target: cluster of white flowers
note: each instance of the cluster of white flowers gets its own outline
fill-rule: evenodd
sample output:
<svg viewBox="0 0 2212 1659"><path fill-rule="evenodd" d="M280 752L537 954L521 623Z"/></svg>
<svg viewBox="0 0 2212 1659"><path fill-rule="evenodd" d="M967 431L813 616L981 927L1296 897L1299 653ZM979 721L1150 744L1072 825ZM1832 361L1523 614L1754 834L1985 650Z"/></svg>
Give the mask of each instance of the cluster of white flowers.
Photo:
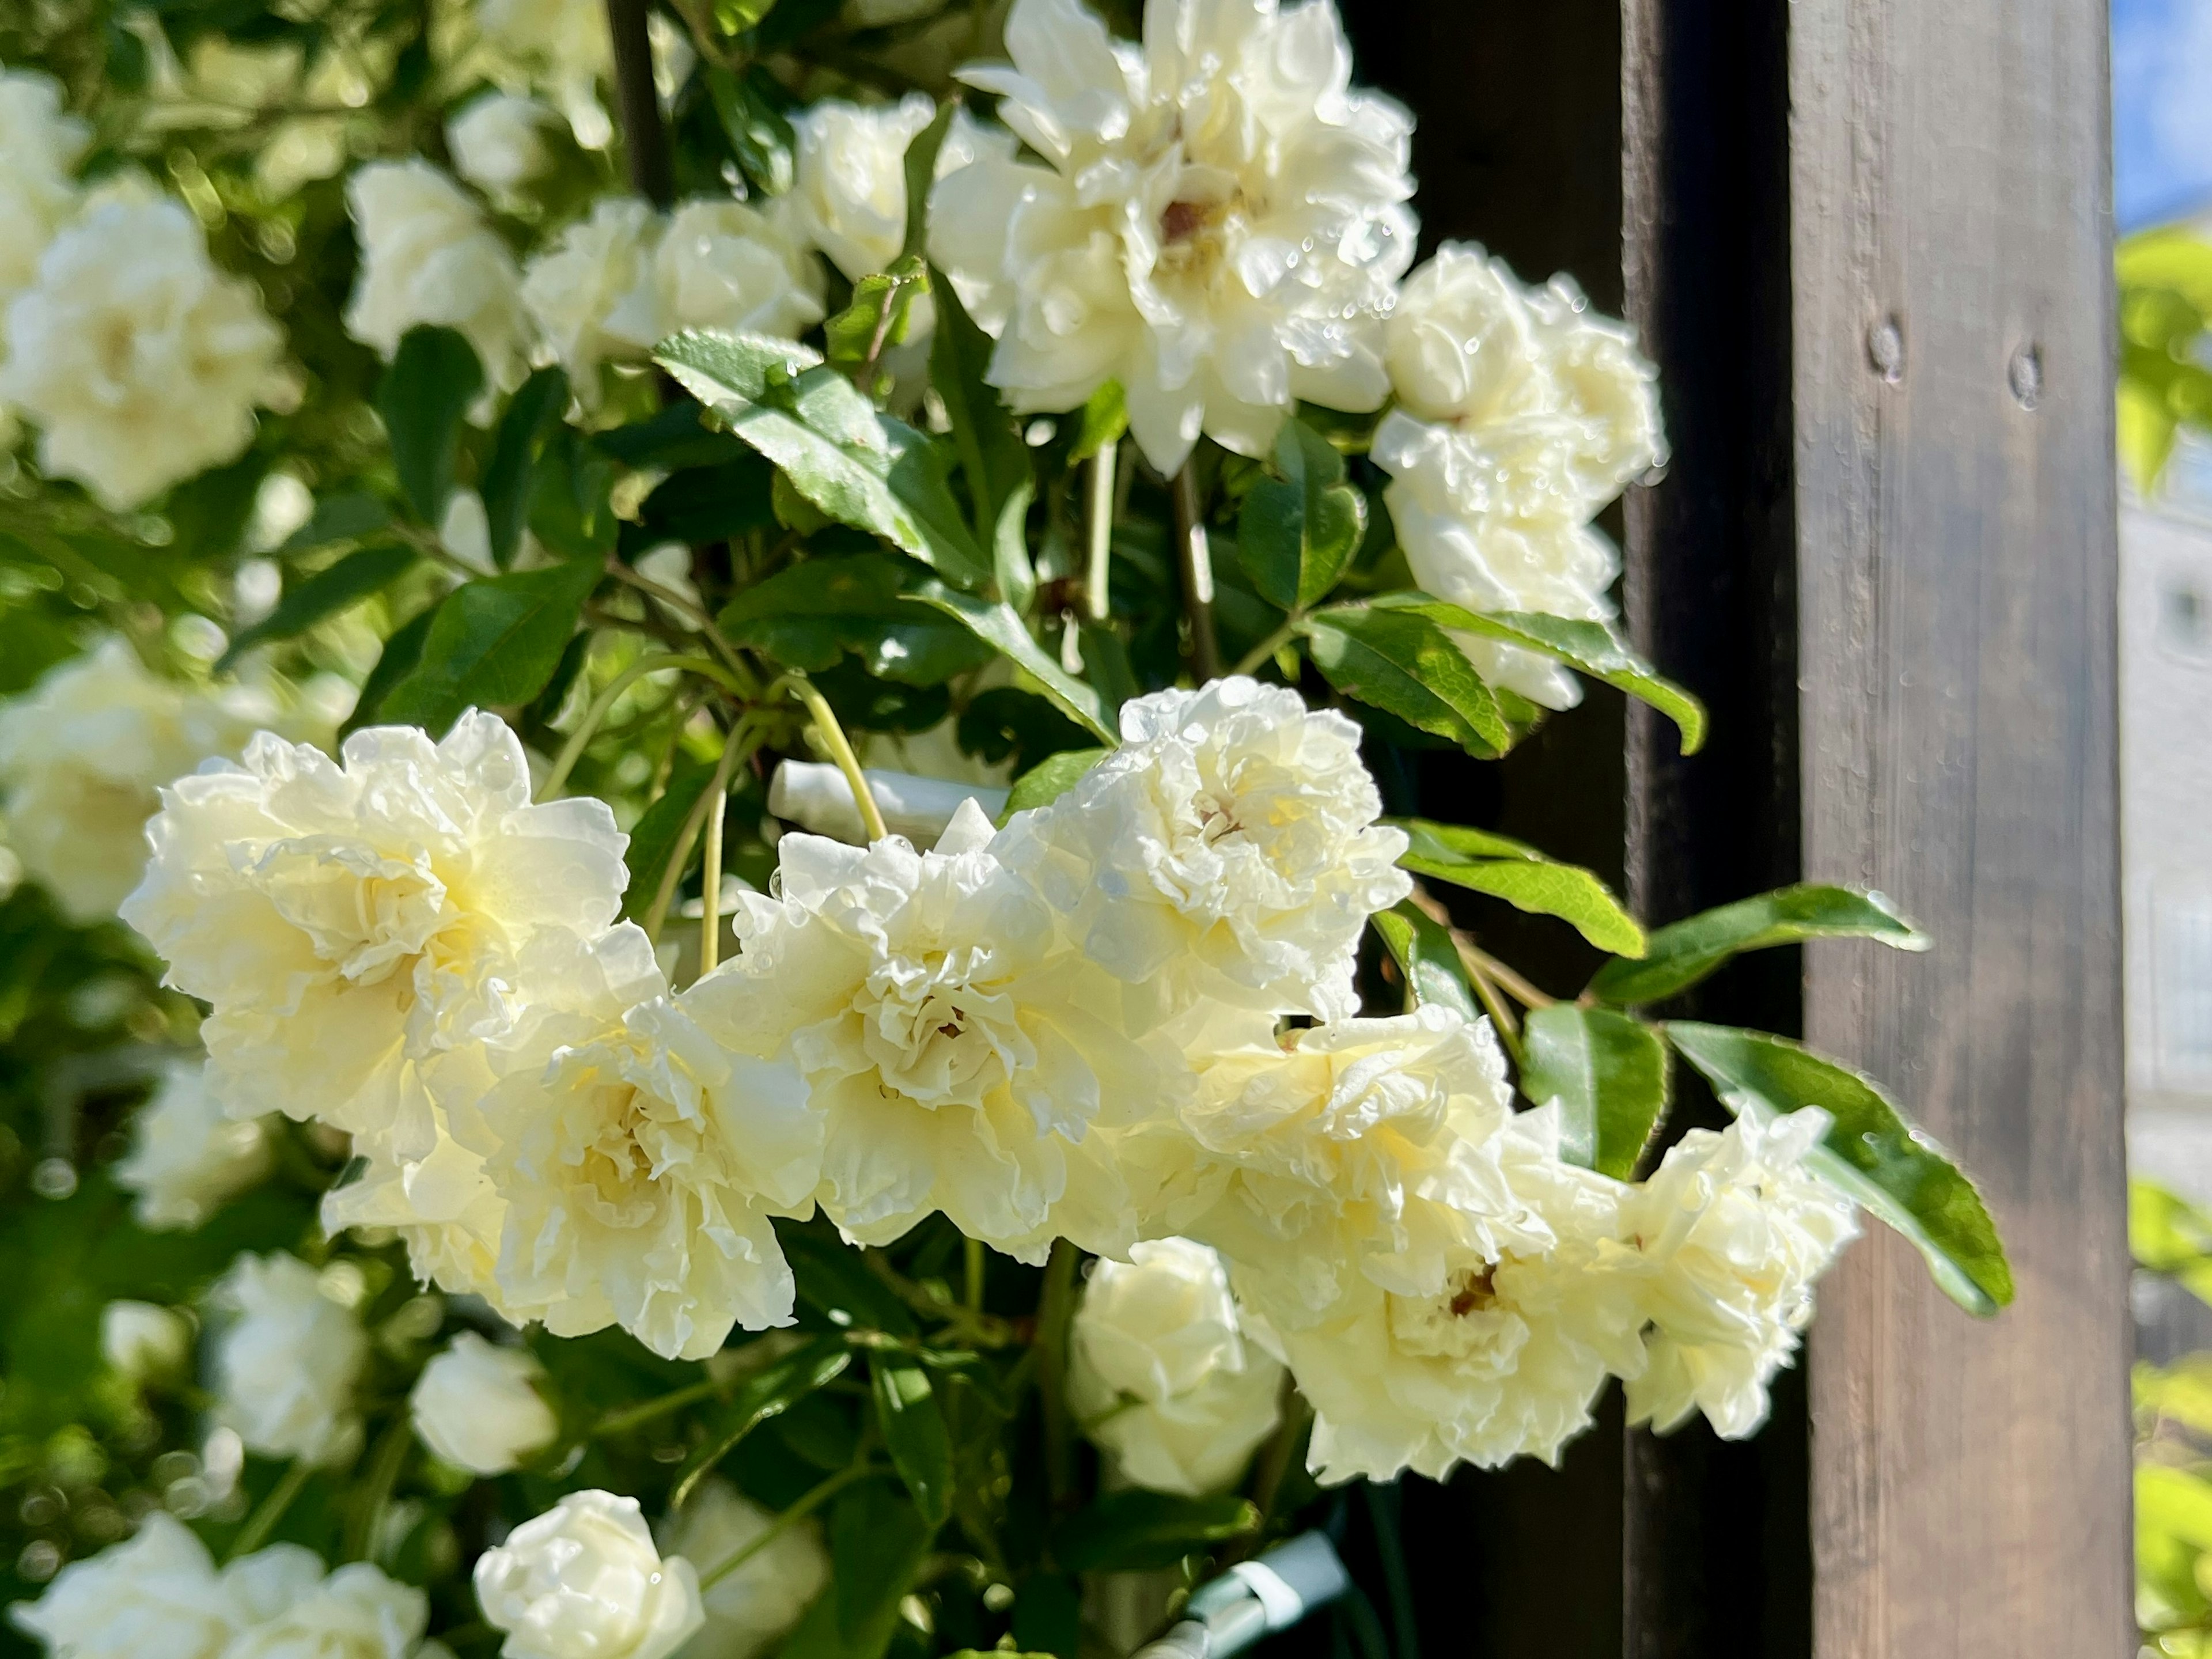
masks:
<svg viewBox="0 0 2212 1659"><path fill-rule="evenodd" d="M27 874L46 886L70 920L87 924L112 915L141 877L146 860L144 825L160 805L158 789L210 757L238 753L256 727L275 718L269 699L245 687L212 693L155 677L125 640L110 635L87 653L58 664L22 696L0 702L0 809L8 818L11 844Z"/></svg>
<svg viewBox="0 0 2212 1659"><path fill-rule="evenodd" d="M159 1510L149 1516L130 1541L64 1568L37 1601L18 1603L10 1610L17 1626L44 1641L55 1659L141 1659L155 1653L167 1659L408 1659L420 1650L429 1608L422 1590L394 1582L374 1565L357 1561L330 1571L314 1553L296 1545L277 1544L216 1567L201 1540L173 1517Z"/></svg>
<svg viewBox="0 0 2212 1659"><path fill-rule="evenodd" d="M1686 1140L1641 1189L1566 1164L1550 1109L1517 1115L1489 1025L1432 1006L1395 1018L1357 1018L1352 966L1364 921L1410 890L1349 722L1285 690L1234 678L1127 703L1121 745L1056 800L995 829L970 798L927 852L895 836L863 847L787 833L775 891L736 896L734 957L673 995L641 931L617 921L624 842L596 800L532 805L521 748L498 719L471 714L441 744L404 727L357 732L337 763L266 736L165 791L145 880L124 912L168 957L172 981L210 1001L208 1085L235 1114L311 1116L351 1134L368 1171L326 1200L325 1222L398 1228L422 1276L564 1336L618 1324L666 1357L704 1358L730 1333L789 1322L795 1288L771 1221L823 1212L854 1243L887 1243L934 1212L991 1247L1035 1262L1060 1237L1102 1256L1074 1344L1078 1411L1133 1481L1194 1492L1232 1476L1274 1417L1279 1358L1317 1409L1315 1465L1331 1478L1557 1454L1609 1375L1633 1380L1637 1411L1665 1424L1700 1407L1727 1433L1749 1430L1806 1315L1808 1286L1850 1231L1850 1208L1797 1170L1818 1116ZM347 1325L303 1267L281 1261L241 1270L236 1298L254 1307L220 1352L243 1375L312 1322L332 1328L292 1398L268 1390L240 1427L249 1443L318 1456L346 1433ZM434 1364L414 1402L427 1441L463 1468L512 1468L553 1436L526 1356L469 1339Z"/></svg>

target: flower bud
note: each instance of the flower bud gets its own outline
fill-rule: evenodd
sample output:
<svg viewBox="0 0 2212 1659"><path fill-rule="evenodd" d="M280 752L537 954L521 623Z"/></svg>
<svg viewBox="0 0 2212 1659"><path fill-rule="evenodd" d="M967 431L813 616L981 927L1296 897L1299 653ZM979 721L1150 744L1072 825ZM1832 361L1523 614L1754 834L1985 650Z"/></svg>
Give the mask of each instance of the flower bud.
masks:
<svg viewBox="0 0 2212 1659"><path fill-rule="evenodd" d="M688 1559L659 1555L635 1499L593 1490L568 1494L552 1509L517 1528L503 1543L479 1557L473 1578L484 1619L508 1637L501 1650L506 1659L664 1659L701 1628L703 1614L696 1574Z"/></svg>
<svg viewBox="0 0 2212 1659"><path fill-rule="evenodd" d="M557 1419L533 1385L544 1370L526 1349L496 1347L473 1332L463 1332L425 1367L410 1395L410 1413L416 1433L435 1455L448 1463L484 1477L509 1472L552 1441L558 1430Z"/></svg>
<svg viewBox="0 0 2212 1659"><path fill-rule="evenodd" d="M192 1332L185 1321L171 1310L145 1302L124 1299L109 1302L101 1311L99 1343L103 1360L118 1373L137 1385L182 1372L190 1358Z"/></svg>

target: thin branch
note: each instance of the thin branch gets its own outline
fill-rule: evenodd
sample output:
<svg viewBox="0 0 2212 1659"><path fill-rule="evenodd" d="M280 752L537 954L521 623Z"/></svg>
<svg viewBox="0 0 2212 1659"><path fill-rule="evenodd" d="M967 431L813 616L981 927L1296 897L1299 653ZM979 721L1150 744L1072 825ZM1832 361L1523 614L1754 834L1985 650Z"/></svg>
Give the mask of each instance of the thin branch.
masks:
<svg viewBox="0 0 2212 1659"><path fill-rule="evenodd" d="M854 795L869 842L882 840L890 833L863 770L842 727L825 698L805 675L794 671L781 677L769 690L771 699L779 690L788 690L804 703L834 762L840 769Z"/></svg>
<svg viewBox="0 0 2212 1659"><path fill-rule="evenodd" d="M1240 676L1250 676L1270 661L1295 636L1300 618L1293 617L1257 645L1242 659L1231 672Z"/></svg>
<svg viewBox="0 0 2212 1659"><path fill-rule="evenodd" d="M667 135L662 122L654 82L647 21L648 0L606 0L619 120L630 181L636 192L662 208L672 204L675 196L672 161Z"/></svg>
<svg viewBox="0 0 2212 1659"><path fill-rule="evenodd" d="M1086 504L1088 552L1084 598L1087 618L1094 623L1105 623L1110 617L1110 574L1112 532L1115 517L1118 441L1109 440L1100 447L1091 460Z"/></svg>
<svg viewBox="0 0 2212 1659"><path fill-rule="evenodd" d="M595 698L575 730L567 740L536 796L540 802L552 799L562 786L620 696L642 676L671 669L699 674L742 695L735 678L719 665L700 657L656 654L642 657L616 677Z"/></svg>
<svg viewBox="0 0 2212 1659"><path fill-rule="evenodd" d="M1214 592L1209 542L1192 464L1187 461L1172 481L1172 495L1176 522L1176 550L1184 611L1189 631L1188 661L1194 678L1201 684L1220 677L1219 649L1212 614Z"/></svg>

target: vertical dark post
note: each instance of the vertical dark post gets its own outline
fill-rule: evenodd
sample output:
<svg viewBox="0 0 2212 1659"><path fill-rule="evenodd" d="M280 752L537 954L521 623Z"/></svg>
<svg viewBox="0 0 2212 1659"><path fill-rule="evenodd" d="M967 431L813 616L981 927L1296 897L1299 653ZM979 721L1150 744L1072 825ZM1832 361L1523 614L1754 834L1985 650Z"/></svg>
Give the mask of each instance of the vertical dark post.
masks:
<svg viewBox="0 0 2212 1659"><path fill-rule="evenodd" d="M1631 709L1627 748L1627 874L1632 905L1655 925L1797 878L1799 858L1790 380L1788 15L1785 0L1623 0L1623 248L1628 314L1659 368L1672 458L1662 481L1628 498L1626 599L1630 631L1648 657L1702 697L1713 716L1710 745L1684 759L1669 729L1642 708ZM1663 1438L1639 1430L1627 1434L1624 1538L1625 1654L1631 1659L1790 1659L1810 1650L1811 1595L1802 1381L1787 1372L1777 1385L1773 1416L1755 1440L1724 1444L1698 1420ZM1712 980L1668 1012L1793 1033L1802 1019L1795 954L1769 953ZM1714 1102L1692 1095L1674 1126L1724 1121Z"/></svg>
<svg viewBox="0 0 2212 1659"><path fill-rule="evenodd" d="M673 202L674 186L672 155L654 84L648 31L647 0L606 0L620 131L632 188L648 200L664 207Z"/></svg>
<svg viewBox="0 0 2212 1659"><path fill-rule="evenodd" d="M2126 1244L2123 1171L2116 783L2116 551L2106 9L2100 0L1795 0L1790 46L1805 840L1809 869L1888 891L1935 936L1925 957L1816 947L1808 978L1808 1037L1899 1087L1923 1122L1975 1172L2011 1251L2018 1300L1991 1322L1967 1319L1933 1290L1911 1247L1875 1230L1824 1285L1810 1363L1817 1648L1823 1659L2065 1659L2131 1651Z"/></svg>

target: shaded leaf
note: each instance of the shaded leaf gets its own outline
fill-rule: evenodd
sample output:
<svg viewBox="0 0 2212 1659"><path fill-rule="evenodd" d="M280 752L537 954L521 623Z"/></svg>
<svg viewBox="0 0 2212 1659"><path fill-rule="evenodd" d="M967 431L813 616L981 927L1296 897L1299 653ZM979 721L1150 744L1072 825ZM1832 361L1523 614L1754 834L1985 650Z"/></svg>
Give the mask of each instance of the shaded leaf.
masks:
<svg viewBox="0 0 2212 1659"><path fill-rule="evenodd" d="M1070 789L1111 752L1110 749L1097 748L1055 752L1015 781L1000 820L1002 823L1017 812L1046 805Z"/></svg>
<svg viewBox="0 0 2212 1659"><path fill-rule="evenodd" d="M441 732L466 707L493 708L526 703L539 694L557 667L578 623L580 610L602 574L598 566L578 562L473 581L453 592L438 608L416 667L386 697L380 717Z"/></svg>
<svg viewBox="0 0 2212 1659"><path fill-rule="evenodd" d="M1820 938L1866 937L1905 951L1925 951L1931 942L1882 895L1820 884L1805 884L1778 890L1699 914L1652 932L1640 959L1608 962L1590 981L1589 993L1607 1003L1641 1004L1664 1000L1699 982L1738 953Z"/></svg>
<svg viewBox="0 0 2212 1659"><path fill-rule="evenodd" d="M1833 1120L1822 1144L1808 1158L1808 1168L1915 1243L1926 1259L1938 1286L1971 1313L1986 1316L2011 1302L2014 1284L1998 1233L1978 1190L1934 1139L1908 1123L1884 1093L1869 1079L1785 1038L1747 1030L1677 1021L1662 1028L1668 1042L1706 1077L1729 1110L1765 1119L1816 1105Z"/></svg>
<svg viewBox="0 0 2212 1659"><path fill-rule="evenodd" d="M863 1251L819 1229L791 1224L777 1230L794 1274L799 1298L840 1329L875 1329L898 1337L913 1337L917 1329L912 1315L893 1289L869 1268Z"/></svg>
<svg viewBox="0 0 2212 1659"><path fill-rule="evenodd" d="M483 374L475 351L464 337L451 328L424 325L410 330L403 338L376 391L377 410L385 424L398 476L410 503L425 524L438 525L453 487L459 435L467 409L483 390Z"/></svg>
<svg viewBox="0 0 2212 1659"><path fill-rule="evenodd" d="M360 548L287 589L269 615L239 632L213 666L216 673L226 672L244 653L261 644L295 638L308 629L385 587L416 563L416 554L405 545L389 544Z"/></svg>
<svg viewBox="0 0 2212 1659"><path fill-rule="evenodd" d="M1261 479L1244 497L1238 521L1237 553L1261 596L1283 611L1304 610L1317 603L1333 589L1365 532L1365 499L1346 483L1344 459L1327 440L1296 419L1284 422L1273 447L1271 476Z"/></svg>
<svg viewBox="0 0 2212 1659"><path fill-rule="evenodd" d="M434 605L419 612L387 637L377 662L366 678L353 711L341 728L341 738L381 718L381 706L393 689L407 678L419 664L439 607Z"/></svg>
<svg viewBox="0 0 2212 1659"><path fill-rule="evenodd" d="M931 685L992 660L993 648L954 619L905 601L927 576L909 562L884 553L809 557L741 592L721 613L719 625L733 642L765 650L787 666L817 672L830 668L846 652L859 656L870 675L912 685Z"/></svg>
<svg viewBox="0 0 2212 1659"><path fill-rule="evenodd" d="M910 140L902 157L902 173L908 209L902 245L902 259L920 259L924 256L927 238L927 206L943 143L960 106L957 97L946 100L928 124Z"/></svg>
<svg viewBox="0 0 2212 1659"><path fill-rule="evenodd" d="M622 528L611 501L616 465L572 428L558 423L551 428L532 475L527 511L529 530L549 549L566 558L599 563L617 547Z"/></svg>
<svg viewBox="0 0 2212 1659"><path fill-rule="evenodd" d="M392 519L387 507L374 496L356 492L343 492L318 499L308 521L295 531L275 551L281 557L341 542L363 539L387 527Z"/></svg>
<svg viewBox="0 0 2212 1659"><path fill-rule="evenodd" d="M1234 1493L1192 1498L1135 1489L1105 1493L1060 1525L1054 1536L1053 1549L1060 1565L1072 1571L1151 1571L1173 1566L1184 1557L1245 1536L1257 1530L1261 1518L1256 1506Z"/></svg>
<svg viewBox="0 0 2212 1659"><path fill-rule="evenodd" d="M1561 1154L1566 1160L1625 1182L1632 1178L1638 1158L1668 1107L1671 1072L1665 1047L1656 1031L1642 1021L1612 1010L1559 1004L1530 1011L1523 1029L1521 1090L1533 1103L1558 1104L1562 1128Z"/></svg>
<svg viewBox="0 0 2212 1659"><path fill-rule="evenodd" d="M910 601L930 605L957 620L1029 674L1057 707L1109 744L1116 740L1096 690L1066 673L1033 639L1019 617L1009 605L955 592L939 583L926 583L908 597Z"/></svg>
<svg viewBox="0 0 2212 1659"><path fill-rule="evenodd" d="M1411 845L1398 863L1407 871L1500 898L1527 913L1552 915L1570 922L1595 947L1625 957L1640 957L1645 947L1644 933L1594 872L1555 861L1523 843L1487 832L1420 820L1401 820Z"/></svg>
<svg viewBox="0 0 2212 1659"><path fill-rule="evenodd" d="M755 1428L842 1372L850 1362L851 1353L840 1335L817 1338L743 1380L708 1431L704 1443L685 1463L671 1490L670 1507L680 1507L713 1469Z"/></svg>
<svg viewBox="0 0 2212 1659"><path fill-rule="evenodd" d="M753 191L770 197L788 191L794 178L796 143L794 131L762 82L763 72L756 65L741 76L710 62L701 71L717 117L737 163Z"/></svg>
<svg viewBox="0 0 2212 1659"><path fill-rule="evenodd" d="M1418 613L1342 606L1315 613L1297 623L1308 639L1314 661L1337 690L1402 720L1417 729L1452 740L1479 758L1495 758L1509 748L1512 736L1491 691L1440 624Z"/></svg>
<svg viewBox="0 0 2212 1659"><path fill-rule="evenodd" d="M927 1370L915 1359L892 1351L877 1350L871 1356L872 1394L884 1444L924 1522L933 1529L943 1523L951 1512L952 1471L951 1449L944 1417Z"/></svg>
<svg viewBox="0 0 2212 1659"><path fill-rule="evenodd" d="M480 493L485 509L493 561L501 570L511 565L528 516L536 467L550 435L566 411L569 392L567 376L558 366L550 366L533 371L509 401L496 430L494 450L482 477Z"/></svg>
<svg viewBox="0 0 2212 1659"><path fill-rule="evenodd" d="M1409 900L1370 918L1371 924L1396 963L1407 988L1409 1007L1435 1003L1454 1009L1472 1021L1484 1015L1468 979L1463 963L1448 930Z"/></svg>
<svg viewBox="0 0 2212 1659"><path fill-rule="evenodd" d="M665 870L690 815L711 783L715 764L687 757L678 761L672 769L664 790L632 827L626 858L630 879L623 899L623 915L629 920L640 920L650 909Z"/></svg>
<svg viewBox="0 0 2212 1659"><path fill-rule="evenodd" d="M937 321L931 344L931 380L945 408L952 439L975 511L978 527L1004 526L1006 504L1024 484L1034 489L1033 466L1016 420L986 376L994 343L967 314L951 283L933 272L932 284ZM1019 609L1027 610L1027 601L1009 585L1003 569L1000 573L1000 592Z"/></svg>
<svg viewBox="0 0 2212 1659"><path fill-rule="evenodd" d="M774 469L761 455L742 448L735 458L711 466L688 467L671 474L647 495L641 508L639 525L643 545L671 540L695 545L730 539L778 523L773 502Z"/></svg>

